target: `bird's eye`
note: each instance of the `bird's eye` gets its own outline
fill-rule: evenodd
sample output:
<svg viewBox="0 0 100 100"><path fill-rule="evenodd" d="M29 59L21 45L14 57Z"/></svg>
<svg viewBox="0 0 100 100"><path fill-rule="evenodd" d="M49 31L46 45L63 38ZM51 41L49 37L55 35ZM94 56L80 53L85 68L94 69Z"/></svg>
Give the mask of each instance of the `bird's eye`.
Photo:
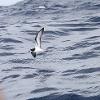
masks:
<svg viewBox="0 0 100 100"><path fill-rule="evenodd" d="M32 49L30 50L33 51L36 49L34 48Z"/></svg>

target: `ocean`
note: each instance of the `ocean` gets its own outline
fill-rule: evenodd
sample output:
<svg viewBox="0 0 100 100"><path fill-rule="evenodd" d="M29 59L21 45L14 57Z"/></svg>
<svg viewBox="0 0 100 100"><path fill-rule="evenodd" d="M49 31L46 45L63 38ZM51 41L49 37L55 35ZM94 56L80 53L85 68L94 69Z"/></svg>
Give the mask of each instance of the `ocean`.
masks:
<svg viewBox="0 0 100 100"><path fill-rule="evenodd" d="M0 9L0 88L2 88L6 100L100 100L100 0L25 0L13 5L5 7L1 6ZM42 47L48 51L39 55L35 58L30 54L30 49L34 47L35 43L34 39L37 33L43 26L45 30L42 39Z"/></svg>

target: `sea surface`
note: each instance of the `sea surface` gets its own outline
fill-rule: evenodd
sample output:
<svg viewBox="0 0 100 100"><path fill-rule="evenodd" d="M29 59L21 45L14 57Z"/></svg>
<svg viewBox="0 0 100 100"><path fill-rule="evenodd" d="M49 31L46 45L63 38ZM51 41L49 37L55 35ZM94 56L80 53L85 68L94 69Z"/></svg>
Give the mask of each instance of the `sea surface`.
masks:
<svg viewBox="0 0 100 100"><path fill-rule="evenodd" d="M14 5L6 7L0 7L0 88L2 88L6 100L100 100L100 0L25 0ZM35 58L30 54L30 49L34 47L35 43L34 39L36 34L43 26L45 29L42 39L42 48L46 49L47 51L39 55Z"/></svg>

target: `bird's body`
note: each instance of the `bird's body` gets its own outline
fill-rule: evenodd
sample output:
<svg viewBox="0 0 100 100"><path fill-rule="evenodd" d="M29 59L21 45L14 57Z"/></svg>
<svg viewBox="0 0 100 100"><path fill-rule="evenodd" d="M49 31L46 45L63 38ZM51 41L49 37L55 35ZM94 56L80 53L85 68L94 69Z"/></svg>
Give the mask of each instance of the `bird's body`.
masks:
<svg viewBox="0 0 100 100"><path fill-rule="evenodd" d="M44 31L44 28L42 28L37 34L35 38L35 42L36 42L35 48L33 48L31 49L31 53L35 58L36 56L36 55L41 53L45 51L41 48L41 38Z"/></svg>

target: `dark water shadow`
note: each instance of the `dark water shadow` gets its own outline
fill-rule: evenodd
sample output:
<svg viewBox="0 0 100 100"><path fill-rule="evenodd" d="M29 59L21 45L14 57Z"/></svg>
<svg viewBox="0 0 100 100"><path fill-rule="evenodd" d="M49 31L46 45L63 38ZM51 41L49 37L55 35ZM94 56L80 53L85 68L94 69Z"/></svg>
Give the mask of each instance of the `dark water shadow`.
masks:
<svg viewBox="0 0 100 100"><path fill-rule="evenodd" d="M8 26L0 25L0 29L5 28Z"/></svg>
<svg viewBox="0 0 100 100"><path fill-rule="evenodd" d="M19 66L17 67L13 67L14 70L18 69L16 70L28 69L34 69L36 68L28 67L24 67L20 66L22 67Z"/></svg>
<svg viewBox="0 0 100 100"><path fill-rule="evenodd" d="M92 18L88 19L88 21L93 22L98 22L96 23L100 22L100 17L96 16L94 17L90 17Z"/></svg>
<svg viewBox="0 0 100 100"><path fill-rule="evenodd" d="M29 63L34 59L11 59L13 60L9 60L9 62L13 63L17 63L24 64Z"/></svg>
<svg viewBox="0 0 100 100"><path fill-rule="evenodd" d="M100 4L96 4L90 1L87 1L83 3L78 6L77 7L75 10L99 10L100 8Z"/></svg>
<svg viewBox="0 0 100 100"><path fill-rule="evenodd" d="M37 73L34 73L30 74L24 75L23 79L28 79L33 78L39 75Z"/></svg>
<svg viewBox="0 0 100 100"><path fill-rule="evenodd" d="M18 71L19 69L19 71L23 70L27 70L31 69L32 70L36 68L28 67L23 67L25 66L21 67L23 66L20 67L19 65L18 67L14 67L9 69L4 69L0 71L3 72L7 73L11 71Z"/></svg>
<svg viewBox="0 0 100 100"><path fill-rule="evenodd" d="M15 75L4 76L6 77L2 78L2 82L7 79L7 80L10 79L14 79L20 77L20 75L18 74L13 74Z"/></svg>
<svg viewBox="0 0 100 100"><path fill-rule="evenodd" d="M97 29L99 28L71 28L73 29L68 29L68 31L92 31Z"/></svg>
<svg viewBox="0 0 100 100"><path fill-rule="evenodd" d="M93 45L97 45L100 44L100 42L90 42L87 40L83 41L82 41L73 45L73 46L66 47L64 50L64 51L69 50L74 50L80 48L84 48L89 47ZM90 39L89 37L88 39Z"/></svg>
<svg viewBox="0 0 100 100"><path fill-rule="evenodd" d="M24 30L20 32L25 33L29 35L35 35L39 32L32 30Z"/></svg>
<svg viewBox="0 0 100 100"><path fill-rule="evenodd" d="M38 98L31 98L26 100L100 100L100 96L99 95L97 96L84 97L84 96L76 94L74 94L70 93L72 94L67 94L61 95L53 94L46 96Z"/></svg>
<svg viewBox="0 0 100 100"><path fill-rule="evenodd" d="M70 34L60 31L45 31L45 34L51 34L61 36L69 35Z"/></svg>
<svg viewBox="0 0 100 100"><path fill-rule="evenodd" d="M42 69L37 71L39 73L44 73L42 74L47 73L52 73L56 71L50 70L45 70L47 69L43 70Z"/></svg>
<svg viewBox="0 0 100 100"><path fill-rule="evenodd" d="M5 52L1 52L3 53L0 53L0 56L11 56L17 54L15 53Z"/></svg>
<svg viewBox="0 0 100 100"><path fill-rule="evenodd" d="M49 52L55 49L58 49L56 47L50 46L52 47L47 47L47 52Z"/></svg>
<svg viewBox="0 0 100 100"><path fill-rule="evenodd" d="M71 72L67 71L69 72L65 71L61 74L64 76L74 75L72 74L78 75L73 77L76 78L80 79L84 78L88 78L90 76L87 74L98 72L100 72L100 67L95 67L97 68L89 68L78 70L72 70Z"/></svg>
<svg viewBox="0 0 100 100"><path fill-rule="evenodd" d="M1 46L0 49L7 50L13 50L15 48L11 45L4 45L6 46Z"/></svg>
<svg viewBox="0 0 100 100"><path fill-rule="evenodd" d="M100 72L100 67L95 67L97 68L92 68L82 69L76 72L76 74L85 74L89 73Z"/></svg>
<svg viewBox="0 0 100 100"><path fill-rule="evenodd" d="M90 52L85 52L82 54L75 54L71 56L73 57L68 57L62 59L64 60L83 60L91 58L94 58L99 56L100 55L92 51Z"/></svg>
<svg viewBox="0 0 100 100"><path fill-rule="evenodd" d="M41 25L35 25L33 26L31 27L37 27L41 28Z"/></svg>
<svg viewBox="0 0 100 100"><path fill-rule="evenodd" d="M87 21L86 23L63 23L63 24L61 23L61 24L49 24L49 26L54 26L54 27L73 27L77 29L76 27L83 27L83 28L81 28L81 29L91 29L91 28L88 28L88 27L96 26L96 25L100 24L100 23L88 23ZM87 27L87 28L84 27ZM80 29L80 28L79 29Z"/></svg>
<svg viewBox="0 0 100 100"><path fill-rule="evenodd" d="M43 76L43 80L47 79L48 77L52 76L55 71L51 70L45 70L47 69L39 70L41 69L37 70L38 75L42 75Z"/></svg>
<svg viewBox="0 0 100 100"><path fill-rule="evenodd" d="M15 39L9 38L0 38L0 42L7 43L23 43L23 42Z"/></svg>
<svg viewBox="0 0 100 100"><path fill-rule="evenodd" d="M77 71L78 70L75 69L71 70L67 70L62 72L62 76L67 76L75 74Z"/></svg>
<svg viewBox="0 0 100 100"><path fill-rule="evenodd" d="M68 6L67 5L55 4L55 5L51 7L56 8L61 8L59 9L63 8L67 8Z"/></svg>
<svg viewBox="0 0 100 100"><path fill-rule="evenodd" d="M80 79L84 79L89 78L89 75L77 75L79 76L74 76L74 78Z"/></svg>
<svg viewBox="0 0 100 100"><path fill-rule="evenodd" d="M52 76L53 76L54 72L53 70L45 69L37 69L36 74L35 78L36 77L39 76L40 78L39 79L40 83L45 83L43 82L47 81L47 79Z"/></svg>
<svg viewBox="0 0 100 100"><path fill-rule="evenodd" d="M96 39L100 38L100 36L93 36L85 39L89 40Z"/></svg>
<svg viewBox="0 0 100 100"><path fill-rule="evenodd" d="M100 50L100 46L96 46L98 47L94 47L93 50Z"/></svg>
<svg viewBox="0 0 100 100"><path fill-rule="evenodd" d="M59 89L53 88L45 87L47 88L42 88L31 91L31 94L36 93L44 92L49 91L55 91Z"/></svg>
<svg viewBox="0 0 100 100"><path fill-rule="evenodd" d="M93 28L85 27L81 27L83 28L79 27L77 28L71 28L65 29L67 28L61 28L61 29L64 33L68 32L67 34L70 34L68 33L72 31L78 31L82 32L87 31L92 31L97 29L99 28L95 28L91 27Z"/></svg>
<svg viewBox="0 0 100 100"><path fill-rule="evenodd" d="M75 69L71 69L73 70L68 70L62 72L64 73L70 73L78 71Z"/></svg>

